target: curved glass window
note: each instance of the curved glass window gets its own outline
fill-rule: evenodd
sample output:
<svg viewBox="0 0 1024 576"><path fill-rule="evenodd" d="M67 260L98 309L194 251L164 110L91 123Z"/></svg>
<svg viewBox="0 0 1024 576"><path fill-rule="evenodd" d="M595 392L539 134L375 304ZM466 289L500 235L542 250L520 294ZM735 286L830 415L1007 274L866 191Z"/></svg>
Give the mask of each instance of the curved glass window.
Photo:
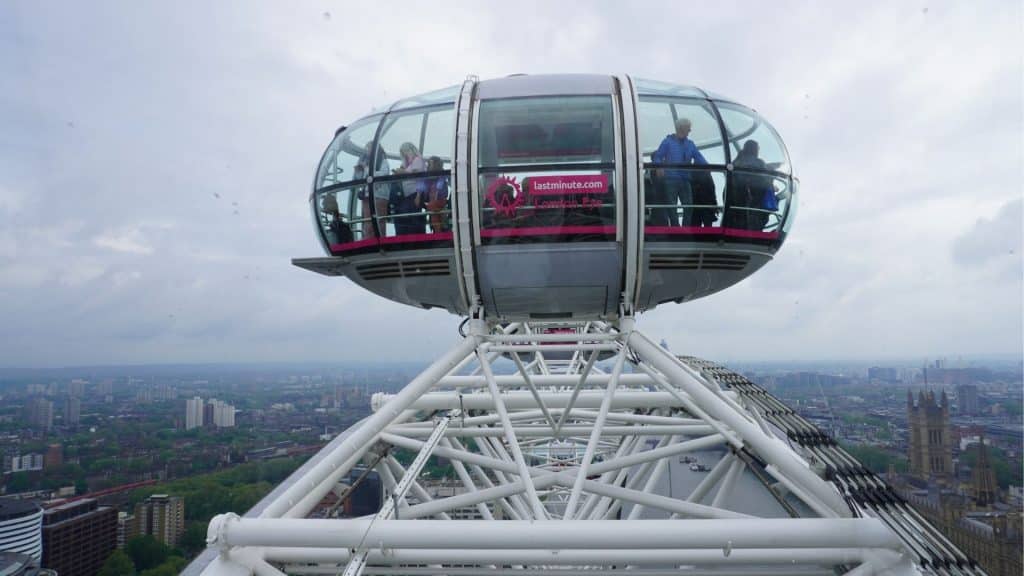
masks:
<svg viewBox="0 0 1024 576"><path fill-rule="evenodd" d="M784 145L772 126L755 112L741 106L720 102L716 103L726 131L734 166L777 171L790 174L790 161Z"/></svg>
<svg viewBox="0 0 1024 576"><path fill-rule="evenodd" d="M648 236L673 236L681 234L718 234L723 223L723 211L725 203L726 173L724 169L695 168L687 170L688 180L671 180L665 177L664 171L656 167L648 167L644 172L645 208L645 229Z"/></svg>
<svg viewBox="0 0 1024 576"><path fill-rule="evenodd" d="M391 111L395 111L414 107L435 105L443 103L454 103L461 87L460 85L454 85L434 91L422 94L398 101L392 106Z"/></svg>
<svg viewBox="0 0 1024 576"><path fill-rule="evenodd" d="M359 121L339 132L332 141L324 155L317 171L314 199L317 221L331 254L349 253L355 250L375 250L377 242L371 215L371 195L366 180L368 176L386 174L389 168L383 154L372 155L373 141L382 115L376 115Z"/></svg>
<svg viewBox="0 0 1024 576"><path fill-rule="evenodd" d="M777 239L782 231L782 219L786 212L792 193L789 178L760 172L747 171L737 168L732 172L729 188L726 197L723 225L731 236L768 239Z"/></svg>
<svg viewBox="0 0 1024 576"><path fill-rule="evenodd" d="M638 104L638 125L640 146L645 162L674 163L678 158L655 158L654 153L677 132L677 123L683 120L690 120L690 131L686 137L693 143L706 163L725 165L725 153L720 126L710 103L704 100L645 96L640 96Z"/></svg>
<svg viewBox="0 0 1024 576"><path fill-rule="evenodd" d="M390 167L390 173L375 180L373 186L374 211L384 248L419 248L425 243L441 242L450 246L452 238L450 219L450 178L455 116L454 106L420 108L406 112L390 112L383 123L377 147Z"/></svg>
<svg viewBox="0 0 1024 576"><path fill-rule="evenodd" d="M349 253L362 250L376 250L377 243L370 211L370 200L365 183L359 183L333 187L317 192L315 197L319 226L331 254Z"/></svg>
<svg viewBox="0 0 1024 576"><path fill-rule="evenodd" d="M478 212L482 244L566 241L613 241L616 237L616 207L614 149L614 115L611 96L554 96L545 97L487 100L480 103L478 126Z"/></svg>
<svg viewBox="0 0 1024 576"><path fill-rule="evenodd" d="M684 86L653 80L636 78L634 79L637 92L640 96L647 95L672 96L684 96L702 98L706 98L707 94L701 89L691 86Z"/></svg>
<svg viewBox="0 0 1024 576"><path fill-rule="evenodd" d="M324 154L317 172L315 186L317 190L343 182L365 179L369 174L370 157L369 153L377 128L382 116L378 115L362 119L338 133ZM383 163L383 159L379 157L376 174L387 173L387 166Z"/></svg>
<svg viewBox="0 0 1024 576"><path fill-rule="evenodd" d="M799 180L793 177L791 184L792 188L791 189L787 212L785 213L783 225L783 234L788 235L789 234L796 217L798 211L799 201L798 203Z"/></svg>

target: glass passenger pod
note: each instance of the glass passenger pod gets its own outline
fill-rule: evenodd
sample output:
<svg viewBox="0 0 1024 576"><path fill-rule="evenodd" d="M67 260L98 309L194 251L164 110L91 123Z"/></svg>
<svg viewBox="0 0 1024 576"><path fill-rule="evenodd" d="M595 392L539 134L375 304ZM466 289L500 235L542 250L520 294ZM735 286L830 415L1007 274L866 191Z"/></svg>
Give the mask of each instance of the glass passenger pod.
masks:
<svg viewBox="0 0 1024 576"><path fill-rule="evenodd" d="M572 318L605 316L616 313L622 278L619 183L616 144L620 133L611 77L603 77L602 94L560 94L510 97L481 98L476 113L474 215L478 290L489 313L506 318ZM585 78L593 84L596 77Z"/></svg>
<svg viewBox="0 0 1024 576"><path fill-rule="evenodd" d="M455 114L453 103L419 105L439 99L425 95L396 103L388 114L375 116L362 120L338 133L325 154L318 171L315 195L318 221L325 244L332 255L434 248L453 248L451 225L451 172ZM447 90L431 94L448 97Z"/></svg>
<svg viewBox="0 0 1024 576"><path fill-rule="evenodd" d="M372 157L373 143L382 115L374 115L360 120L339 130L323 155L315 177L312 201L321 241L328 253L335 255L374 252L378 250L378 242L372 214L372 195L367 183L367 178L389 172L386 162L382 154L376 162Z"/></svg>
<svg viewBox="0 0 1024 576"><path fill-rule="evenodd" d="M794 195L789 160L783 144L772 127L753 111L729 102L708 99L705 93L695 88L638 80L638 129L643 166L645 242L680 242L725 241L761 244L777 249L784 237L786 213Z"/></svg>

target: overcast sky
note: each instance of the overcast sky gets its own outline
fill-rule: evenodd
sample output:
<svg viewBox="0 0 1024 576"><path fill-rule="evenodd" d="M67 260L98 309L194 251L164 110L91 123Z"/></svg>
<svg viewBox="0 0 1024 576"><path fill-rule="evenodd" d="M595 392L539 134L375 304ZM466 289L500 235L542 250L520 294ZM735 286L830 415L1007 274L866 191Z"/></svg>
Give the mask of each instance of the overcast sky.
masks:
<svg viewBox="0 0 1024 576"><path fill-rule="evenodd" d="M788 146L802 184L800 212L790 239L773 263L737 287L693 303L666 306L641 316L638 326L676 350L722 361L906 358L1021 352L1022 342L1022 2L984 2L622 3L444 3L12 2L0 2L0 366L256 361L428 359L455 342L458 319L442 311L420 311L377 298L344 279L326 278L291 266L289 258L320 255L306 203L314 167L336 128L396 99L461 82L470 73L486 78L514 73L617 72L703 87L753 106L774 123Z"/></svg>

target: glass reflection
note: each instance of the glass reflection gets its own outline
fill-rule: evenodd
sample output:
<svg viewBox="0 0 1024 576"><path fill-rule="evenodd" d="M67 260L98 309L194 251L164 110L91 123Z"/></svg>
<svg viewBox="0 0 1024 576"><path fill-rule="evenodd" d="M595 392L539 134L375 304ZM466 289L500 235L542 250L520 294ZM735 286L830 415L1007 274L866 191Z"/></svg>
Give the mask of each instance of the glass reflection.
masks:
<svg viewBox="0 0 1024 576"><path fill-rule="evenodd" d="M366 199L366 191L364 185L352 185L320 192L316 195L317 205L318 221L325 240L332 254L375 245L376 241L369 209L369 203Z"/></svg>
<svg viewBox="0 0 1024 576"><path fill-rule="evenodd" d="M720 125L709 102L703 100L659 98L640 96L637 113L640 145L644 161L651 161L666 137L676 133L678 122L685 120L690 121L690 131L686 137L692 141L708 164L725 164L725 153Z"/></svg>
<svg viewBox="0 0 1024 576"><path fill-rule="evenodd" d="M364 179L369 176L370 156L373 141L381 115L360 120L337 134L324 154L317 172L315 187L317 190L341 183ZM378 156L376 173L387 173L387 164L383 156Z"/></svg>
<svg viewBox="0 0 1024 576"><path fill-rule="evenodd" d="M755 112L737 105L718 102L716 104L726 130L728 141L733 157L738 159L749 142L754 142L759 152L759 158L763 161L765 169L786 173L790 172L789 158L783 143L771 125Z"/></svg>
<svg viewBox="0 0 1024 576"><path fill-rule="evenodd" d="M414 176L390 179L373 183L377 197L387 197L387 209L382 213L378 211L377 222L385 245L393 245L397 243L451 241L450 175L441 169L441 159L435 156L428 159L425 166L428 170Z"/></svg>
<svg viewBox="0 0 1024 576"><path fill-rule="evenodd" d="M780 217L784 210L784 203L788 194L785 180L762 173L734 171L732 181L726 203L725 226L732 229L759 231L777 231Z"/></svg>
<svg viewBox="0 0 1024 576"><path fill-rule="evenodd" d="M677 196L673 196L671 183L665 178L663 169L653 167L645 170L645 223L648 229L654 228L660 233L674 234L686 232L691 233L705 233L711 230L694 230L720 227L723 204L721 196L725 186L726 177L724 170L712 170L691 168L686 170L692 193L687 201L681 201Z"/></svg>

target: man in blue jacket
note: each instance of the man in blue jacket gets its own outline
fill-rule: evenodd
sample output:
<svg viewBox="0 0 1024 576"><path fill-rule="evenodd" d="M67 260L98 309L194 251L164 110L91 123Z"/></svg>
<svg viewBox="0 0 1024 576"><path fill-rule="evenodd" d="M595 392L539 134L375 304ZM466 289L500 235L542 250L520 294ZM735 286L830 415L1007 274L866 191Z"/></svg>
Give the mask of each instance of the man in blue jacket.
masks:
<svg viewBox="0 0 1024 576"><path fill-rule="evenodd" d="M675 123L675 133L667 135L652 156L653 164L676 165L707 164L706 160L688 136L692 128L692 122L687 118L679 118ZM662 178L667 198L667 202L673 204L677 202L684 207L682 222L682 226L691 226L693 218L693 195L691 183L691 175L687 169L658 169L655 174ZM670 218L671 225L679 225L674 214Z"/></svg>

